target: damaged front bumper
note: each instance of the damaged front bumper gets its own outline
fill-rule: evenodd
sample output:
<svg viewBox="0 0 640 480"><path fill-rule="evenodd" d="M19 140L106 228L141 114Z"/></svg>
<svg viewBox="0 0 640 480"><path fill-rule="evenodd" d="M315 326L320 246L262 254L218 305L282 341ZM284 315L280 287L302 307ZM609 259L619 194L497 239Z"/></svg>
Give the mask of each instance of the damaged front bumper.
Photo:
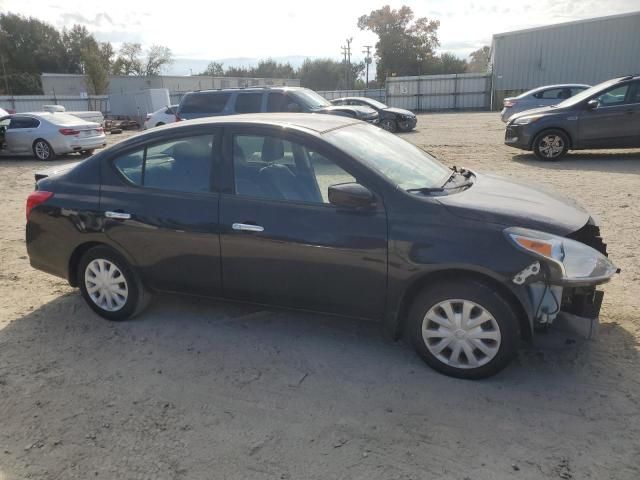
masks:
<svg viewBox="0 0 640 480"><path fill-rule="evenodd" d="M526 236L536 232L513 229L509 232L516 242L529 241L539 241L538 250L545 252L544 248L549 247L549 255L535 255L540 259L530 264L512 278L512 282L525 288L533 309L532 324L533 328L541 328L556 323L583 337L592 338L596 335L604 292L595 288L599 285L608 282L619 270L608 260L606 245L602 240L598 227L591 220L583 228L565 237L541 236ZM572 275L572 272L582 272L584 265L588 266L589 275ZM576 242L583 246L576 249ZM592 263L594 267L590 270Z"/></svg>

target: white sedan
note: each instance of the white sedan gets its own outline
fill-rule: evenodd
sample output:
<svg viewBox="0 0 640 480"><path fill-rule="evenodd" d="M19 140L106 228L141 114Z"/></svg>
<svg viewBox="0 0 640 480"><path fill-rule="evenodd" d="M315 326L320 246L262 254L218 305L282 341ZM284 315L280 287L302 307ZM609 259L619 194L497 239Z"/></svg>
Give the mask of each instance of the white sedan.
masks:
<svg viewBox="0 0 640 480"><path fill-rule="evenodd" d="M176 112L178 105L171 105L158 110L151 114L147 114L147 119L144 124L144 128L147 129L175 122L176 118Z"/></svg>
<svg viewBox="0 0 640 480"><path fill-rule="evenodd" d="M18 154L34 154L40 161L54 160L55 155L76 152L90 154L96 149L106 146L106 136L101 125L94 122L88 122L72 115L64 113L37 112L14 114L0 117L0 149L3 153Z"/></svg>

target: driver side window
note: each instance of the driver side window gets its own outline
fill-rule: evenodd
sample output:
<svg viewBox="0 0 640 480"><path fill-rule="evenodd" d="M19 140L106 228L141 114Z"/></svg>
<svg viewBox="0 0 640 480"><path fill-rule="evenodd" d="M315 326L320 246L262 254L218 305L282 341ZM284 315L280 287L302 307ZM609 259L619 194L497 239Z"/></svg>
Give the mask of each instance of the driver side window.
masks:
<svg viewBox="0 0 640 480"><path fill-rule="evenodd" d="M599 105L603 107L610 106L622 105L626 103L625 101L629 88L629 84L619 86L609 90L597 98Z"/></svg>
<svg viewBox="0 0 640 480"><path fill-rule="evenodd" d="M331 160L299 143L288 141L278 137L263 135L235 135L233 142L233 154L235 189L236 195L282 200L301 201L315 203L328 203L328 187L333 184L356 182L355 178Z"/></svg>

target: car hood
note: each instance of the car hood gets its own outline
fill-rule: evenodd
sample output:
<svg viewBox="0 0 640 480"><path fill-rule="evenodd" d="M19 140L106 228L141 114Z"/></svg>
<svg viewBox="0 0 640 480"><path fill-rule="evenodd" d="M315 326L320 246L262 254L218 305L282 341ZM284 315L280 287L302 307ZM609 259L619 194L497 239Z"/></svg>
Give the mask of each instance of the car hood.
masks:
<svg viewBox="0 0 640 480"><path fill-rule="evenodd" d="M408 110L392 107L390 107L383 110L386 112L390 112L395 114L400 115L415 117L414 113Z"/></svg>
<svg viewBox="0 0 640 480"><path fill-rule="evenodd" d="M366 118L373 117L377 116L377 112L369 107L359 106L350 106L328 106L322 107L320 111L327 113L344 112L352 112L359 118Z"/></svg>
<svg viewBox="0 0 640 480"><path fill-rule="evenodd" d="M532 115L543 114L558 114L565 113L565 109L558 108L554 106L547 106L543 107L530 109L515 113L508 118L510 122L518 118Z"/></svg>
<svg viewBox="0 0 640 480"><path fill-rule="evenodd" d="M454 215L464 218L508 226L515 226L539 230L563 236L573 232L584 226L589 221L590 215L574 201L538 186L501 177L496 175L475 173L476 177L473 186L457 194L439 197L438 200Z"/></svg>

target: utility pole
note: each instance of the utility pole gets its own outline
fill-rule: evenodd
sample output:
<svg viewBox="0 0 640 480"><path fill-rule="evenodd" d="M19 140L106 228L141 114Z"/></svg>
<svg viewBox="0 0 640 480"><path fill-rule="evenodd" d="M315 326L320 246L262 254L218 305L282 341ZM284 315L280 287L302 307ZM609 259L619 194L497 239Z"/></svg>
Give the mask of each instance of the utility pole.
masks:
<svg viewBox="0 0 640 480"><path fill-rule="evenodd" d="M347 81L348 89L352 89L352 82L351 75L352 77L351 60L351 45L353 38L348 38L347 40L346 38L347 46L347 55L348 59L347 64Z"/></svg>
<svg viewBox="0 0 640 480"><path fill-rule="evenodd" d="M348 59L350 56L349 48L350 49L349 45L347 43L347 46L341 46L342 54L343 54L344 76L345 80L344 89L348 89L349 88L348 84L349 68Z"/></svg>
<svg viewBox="0 0 640 480"><path fill-rule="evenodd" d="M366 68L366 77L365 90L369 89L368 88L369 80L369 67L371 63L370 49L373 47L369 45L364 46L365 50L361 52L366 54L365 60Z"/></svg>

